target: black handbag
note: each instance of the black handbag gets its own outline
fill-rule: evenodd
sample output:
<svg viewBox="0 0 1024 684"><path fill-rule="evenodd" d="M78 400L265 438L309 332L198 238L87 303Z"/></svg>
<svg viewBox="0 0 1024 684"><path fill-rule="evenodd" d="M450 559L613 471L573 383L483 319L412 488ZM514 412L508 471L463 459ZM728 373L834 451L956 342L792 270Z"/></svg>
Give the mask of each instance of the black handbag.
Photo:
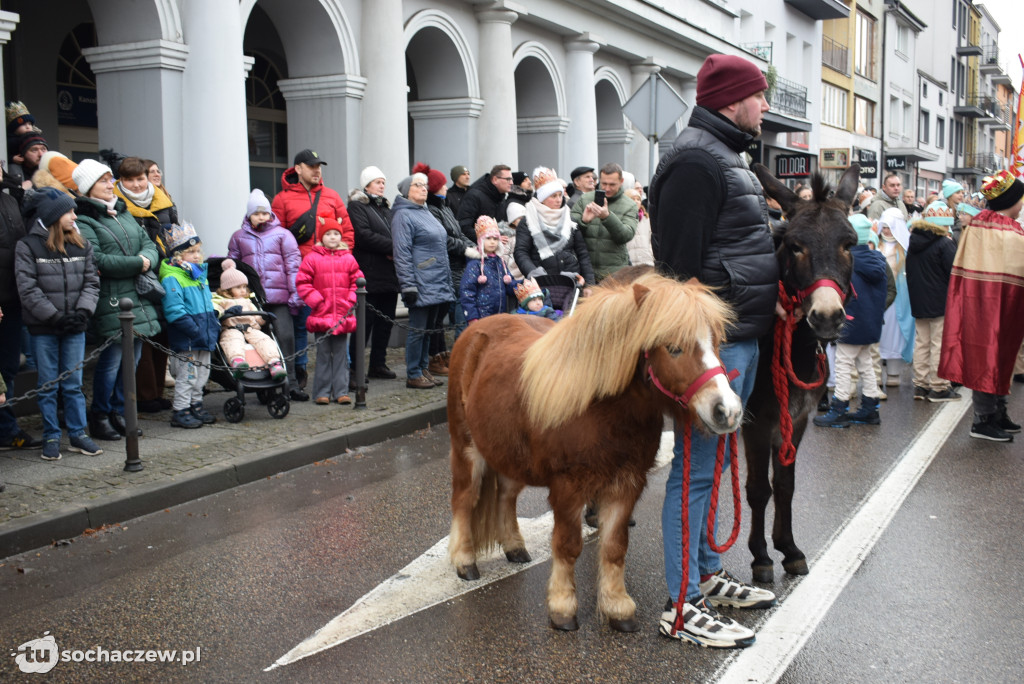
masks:
<svg viewBox="0 0 1024 684"><path fill-rule="evenodd" d="M153 272L153 265L152 263L150 269L135 276L135 289L140 298L156 304L162 303L163 298L165 294L165 290L158 278ZM133 256L130 252L117 236L115 232L105 225L101 223L99 224L112 236L126 256Z"/></svg>
<svg viewBox="0 0 1024 684"><path fill-rule="evenodd" d="M296 221L289 228L296 240L298 244L303 244L311 239L316 234L316 213L320 196L322 191L318 191L315 196L310 209L300 215Z"/></svg>

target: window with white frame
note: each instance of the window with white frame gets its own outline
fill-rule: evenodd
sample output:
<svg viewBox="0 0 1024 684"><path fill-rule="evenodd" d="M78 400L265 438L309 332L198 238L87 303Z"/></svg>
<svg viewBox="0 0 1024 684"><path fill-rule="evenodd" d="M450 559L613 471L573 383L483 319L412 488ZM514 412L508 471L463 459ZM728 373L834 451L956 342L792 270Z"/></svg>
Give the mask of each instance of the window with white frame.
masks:
<svg viewBox="0 0 1024 684"><path fill-rule="evenodd" d="M901 122L900 115L900 102L896 97L891 97L889 104L889 135L898 135L900 132L900 126Z"/></svg>
<svg viewBox="0 0 1024 684"><path fill-rule="evenodd" d="M859 96L855 96L855 107L854 112L855 116L854 131L859 134L874 137L874 119L875 103Z"/></svg>
<svg viewBox="0 0 1024 684"><path fill-rule="evenodd" d="M858 10L856 21L855 69L855 73L871 80L875 80L875 58L874 54L875 32L875 19Z"/></svg>
<svg viewBox="0 0 1024 684"><path fill-rule="evenodd" d="M898 25L897 30L897 35L896 50L904 56L909 55L911 39L911 31L909 27L902 25Z"/></svg>
<svg viewBox="0 0 1024 684"><path fill-rule="evenodd" d="M822 123L828 125L845 129L847 126L847 101L848 93L844 90L827 83L823 83L822 96Z"/></svg>
<svg viewBox="0 0 1024 684"><path fill-rule="evenodd" d="M945 143L945 119L941 117L936 117L935 146L941 149Z"/></svg>
<svg viewBox="0 0 1024 684"><path fill-rule="evenodd" d="M912 133L912 128L913 124L912 119L912 105L905 102L902 103L903 126L903 130L902 130L904 137L909 138Z"/></svg>
<svg viewBox="0 0 1024 684"><path fill-rule="evenodd" d="M930 121L930 113L925 110L921 110L920 114L919 129L919 141L922 143L929 143Z"/></svg>

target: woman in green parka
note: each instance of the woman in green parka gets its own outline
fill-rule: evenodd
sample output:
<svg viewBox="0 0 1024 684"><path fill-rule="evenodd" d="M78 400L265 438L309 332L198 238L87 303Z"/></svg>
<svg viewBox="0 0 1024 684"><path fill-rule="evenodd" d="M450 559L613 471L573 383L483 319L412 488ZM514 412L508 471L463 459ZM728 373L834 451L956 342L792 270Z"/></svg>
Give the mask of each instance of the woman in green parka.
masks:
<svg viewBox="0 0 1024 684"><path fill-rule="evenodd" d="M135 285L137 275L159 266L159 256L156 246L127 210L125 203L114 195L114 181L110 168L95 160L85 159L71 175L83 195L77 199L78 226L82 234L92 245L100 278L100 296L92 324L93 333L101 341L116 335L120 328L118 301L126 296L133 301L134 329L140 336L149 337L158 333L161 327L156 306L138 296ZM123 381L121 373L122 344L115 343L105 349L99 357L95 370L92 401L89 418L89 431L93 438L114 441L125 435ZM134 360L137 365L141 353L142 341L136 337L134 344Z"/></svg>

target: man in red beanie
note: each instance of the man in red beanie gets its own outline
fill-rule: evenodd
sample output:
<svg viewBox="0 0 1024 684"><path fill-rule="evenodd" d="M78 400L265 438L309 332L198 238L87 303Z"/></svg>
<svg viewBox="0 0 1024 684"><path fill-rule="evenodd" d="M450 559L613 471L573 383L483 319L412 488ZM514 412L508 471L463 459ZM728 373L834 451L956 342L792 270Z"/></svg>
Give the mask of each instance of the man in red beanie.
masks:
<svg viewBox="0 0 1024 684"><path fill-rule="evenodd" d="M707 58L698 73L696 104L687 127L678 137L671 152L664 156L650 185L649 196L654 254L660 270L682 279L694 277L711 286L736 309L737 321L719 352L724 366L741 372L730 384L745 404L752 390L758 361L758 340L773 324L779 275L762 187L742 156L751 141L760 135L763 115L770 109L765 97L768 82L756 66L742 57L716 54ZM710 548L704 528L708 516L718 440L696 432L692 437L688 513L688 583L681 597L682 573L683 429L677 425L675 454L668 479L662 519L666 577L671 599L661 616L660 634L707 647L740 648L753 644L756 636L750 629L716 612L715 607L766 608L776 603L773 592L743 583L723 570L720 556Z"/></svg>

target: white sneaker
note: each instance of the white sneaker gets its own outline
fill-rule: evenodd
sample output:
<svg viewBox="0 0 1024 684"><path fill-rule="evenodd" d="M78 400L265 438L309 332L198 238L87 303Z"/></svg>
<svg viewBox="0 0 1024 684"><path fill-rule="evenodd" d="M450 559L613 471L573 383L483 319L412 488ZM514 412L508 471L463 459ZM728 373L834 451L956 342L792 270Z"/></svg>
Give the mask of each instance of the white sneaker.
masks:
<svg viewBox="0 0 1024 684"><path fill-rule="evenodd" d="M706 598L702 597L695 603L683 603L684 621L681 630L676 631L674 626L677 613L673 602L669 600L659 622L659 631L663 636L689 642L705 648L744 648L753 644L756 639L754 632L733 620L717 613L708 602Z"/></svg>
<svg viewBox="0 0 1024 684"><path fill-rule="evenodd" d="M717 572L706 581L699 584L700 591L716 607L725 606L741 608L767 608L776 604L776 596L771 591L743 583L723 569Z"/></svg>

